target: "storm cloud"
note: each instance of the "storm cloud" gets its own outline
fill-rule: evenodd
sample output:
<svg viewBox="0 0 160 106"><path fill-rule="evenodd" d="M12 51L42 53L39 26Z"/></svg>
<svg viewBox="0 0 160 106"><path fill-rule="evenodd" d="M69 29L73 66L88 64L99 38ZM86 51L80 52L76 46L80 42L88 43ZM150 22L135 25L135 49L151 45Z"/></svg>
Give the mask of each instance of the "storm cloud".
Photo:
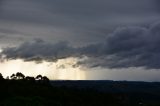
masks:
<svg viewBox="0 0 160 106"><path fill-rule="evenodd" d="M97 67L118 68L140 67L143 67L153 69L159 69L160 67L160 46L159 48L160 42L160 22L159 22L152 24L148 27L133 26L127 27L120 27L118 28L107 36L105 41L103 42L98 43L94 44L90 44L86 46L80 47L75 47L65 42L53 43L49 43L39 39L24 43L21 45L16 47L12 47L4 48L0 56L4 56L8 59L19 59L17 58L23 59L26 61L37 61L42 60L51 61L69 57L76 57L80 58L82 57L86 57L82 62L82 60L77 63L78 64L84 65L90 67Z"/></svg>
<svg viewBox="0 0 160 106"><path fill-rule="evenodd" d="M30 42L26 42L21 45L17 47L11 47L3 49L3 52L1 54L2 58L4 56L6 56L7 59L14 59L21 58L25 60L26 61L40 61L44 60L51 61L56 61L58 59L64 58L68 57L73 56L74 52L74 49L73 48L69 46L67 42L60 42L55 44L49 43L47 43L40 39L36 39Z"/></svg>
<svg viewBox="0 0 160 106"><path fill-rule="evenodd" d="M53 42L66 41L70 42L74 46L82 46L90 44L104 42L104 40L108 34L115 30L115 28L125 26L131 25L146 26L153 22L156 22L160 17L159 4L159 0L121 0L119 3L115 0L83 0L79 1L71 0L44 0L13 0L15 1L7 0L0 0L0 34L5 36L0 39L0 44L1 42L0 48L3 45L7 46L10 45L17 45L26 41L29 41L38 38L43 39L48 42Z"/></svg>

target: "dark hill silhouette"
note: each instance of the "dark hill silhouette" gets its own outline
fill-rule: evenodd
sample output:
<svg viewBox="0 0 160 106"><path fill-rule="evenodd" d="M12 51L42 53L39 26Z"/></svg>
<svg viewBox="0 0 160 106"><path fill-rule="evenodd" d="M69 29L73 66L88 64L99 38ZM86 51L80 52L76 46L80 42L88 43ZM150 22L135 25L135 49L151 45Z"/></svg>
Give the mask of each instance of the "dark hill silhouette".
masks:
<svg viewBox="0 0 160 106"><path fill-rule="evenodd" d="M0 76L0 106L160 106L160 83L156 83L136 82L127 82L101 81L103 82L97 81L55 81L51 82L46 76L38 75L35 77L26 76L20 72L11 75L10 78L4 79L1 73ZM105 92L94 88L102 88L107 90ZM130 90L133 89L133 88L138 90ZM125 90L125 92L121 91Z"/></svg>

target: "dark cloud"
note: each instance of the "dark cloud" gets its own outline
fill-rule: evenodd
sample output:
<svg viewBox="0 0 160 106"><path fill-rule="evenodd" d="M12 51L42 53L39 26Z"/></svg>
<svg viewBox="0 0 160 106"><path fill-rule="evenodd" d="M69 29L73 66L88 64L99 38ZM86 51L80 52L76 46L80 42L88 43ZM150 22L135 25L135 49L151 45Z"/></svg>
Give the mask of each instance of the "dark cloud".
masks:
<svg viewBox="0 0 160 106"><path fill-rule="evenodd" d="M158 13L159 11L160 13L160 1L159 0L155 0L155 5L156 3L155 7Z"/></svg>
<svg viewBox="0 0 160 106"><path fill-rule="evenodd" d="M3 51L2 55L5 54L7 59L12 59L21 58L25 60L26 61L39 61L43 60L52 61L56 61L58 59L68 57L73 55L74 53L74 49L71 47L65 42L60 42L55 44L43 42L45 41L38 39L35 40L31 42L28 42L24 43L18 47L5 48Z"/></svg>
<svg viewBox="0 0 160 106"><path fill-rule="evenodd" d="M100 66L101 67L118 68L139 67L144 67L148 68L159 69L160 67L160 47L159 49L160 41L160 23L157 23L150 25L149 28L143 27L121 27L115 30L113 33L109 34L105 41L106 42L96 44L88 45L89 46L79 47L75 48L66 43L62 42L61 42L54 44L45 42L41 40L33 40L35 41L25 43L17 47L5 48L4 48L2 53L1 54L1 55L5 55L7 59L14 59L21 58L27 61L38 60L44 60L42 59L49 61L70 57L80 57L84 56L88 57L82 61L82 60L77 64L81 64L86 65L90 67L96 67Z"/></svg>
<svg viewBox="0 0 160 106"><path fill-rule="evenodd" d="M112 68L118 68L133 67L137 67L156 68L160 68L160 47L159 49L160 41L160 23L157 23L152 25L148 28L138 27L129 27L119 28L107 37L106 42L102 44L98 47L95 45L96 46L91 48L96 48L95 51L97 52L91 52L88 54L92 57L96 56L95 57L94 59L90 61L97 61L95 62L94 62L93 66L104 66ZM90 49L90 48L91 47L87 48Z"/></svg>
<svg viewBox="0 0 160 106"><path fill-rule="evenodd" d="M7 0L0 0L0 29L3 29L3 33L7 33L7 39L11 39L14 43L16 41L13 36L18 36L15 34L13 35L12 33L8 34L8 32L15 32L20 33L23 38L27 41L35 38L39 38L44 39L51 42L62 41L68 41L72 44L78 46L87 45L85 44L93 43L102 42L107 35L117 27L121 26L134 25L147 25L152 22L156 21L160 18L160 14L157 11L159 7L157 2L159 1L157 0L121 0L121 2L117 2L116 0L83 0L79 1L71 0L44 0L13 0L15 1Z"/></svg>

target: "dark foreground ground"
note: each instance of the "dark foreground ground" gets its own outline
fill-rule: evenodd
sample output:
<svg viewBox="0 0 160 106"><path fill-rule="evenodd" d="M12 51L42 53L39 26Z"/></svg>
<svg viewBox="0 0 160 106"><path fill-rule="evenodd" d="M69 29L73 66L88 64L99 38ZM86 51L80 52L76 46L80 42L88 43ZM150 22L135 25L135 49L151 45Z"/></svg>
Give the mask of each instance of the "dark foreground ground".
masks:
<svg viewBox="0 0 160 106"><path fill-rule="evenodd" d="M52 81L48 83L48 82L33 81L23 80L6 80L0 82L0 106L160 106L160 83L134 82L129 82L121 81L123 82L107 81Z"/></svg>

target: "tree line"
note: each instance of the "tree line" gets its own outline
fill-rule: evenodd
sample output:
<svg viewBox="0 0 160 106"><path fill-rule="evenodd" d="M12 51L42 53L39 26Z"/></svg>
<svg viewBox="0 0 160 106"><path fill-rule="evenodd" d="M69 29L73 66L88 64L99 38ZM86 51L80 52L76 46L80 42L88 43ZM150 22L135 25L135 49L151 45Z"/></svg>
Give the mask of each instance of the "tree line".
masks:
<svg viewBox="0 0 160 106"><path fill-rule="evenodd" d="M9 76L6 78L5 79L1 73L0 74L0 81L5 80L23 80L32 81L43 82L47 82L48 83L49 82L49 78L45 76L40 75L40 74L35 77L27 76L26 76L22 73L21 72L17 72L16 74L13 73L9 78Z"/></svg>

